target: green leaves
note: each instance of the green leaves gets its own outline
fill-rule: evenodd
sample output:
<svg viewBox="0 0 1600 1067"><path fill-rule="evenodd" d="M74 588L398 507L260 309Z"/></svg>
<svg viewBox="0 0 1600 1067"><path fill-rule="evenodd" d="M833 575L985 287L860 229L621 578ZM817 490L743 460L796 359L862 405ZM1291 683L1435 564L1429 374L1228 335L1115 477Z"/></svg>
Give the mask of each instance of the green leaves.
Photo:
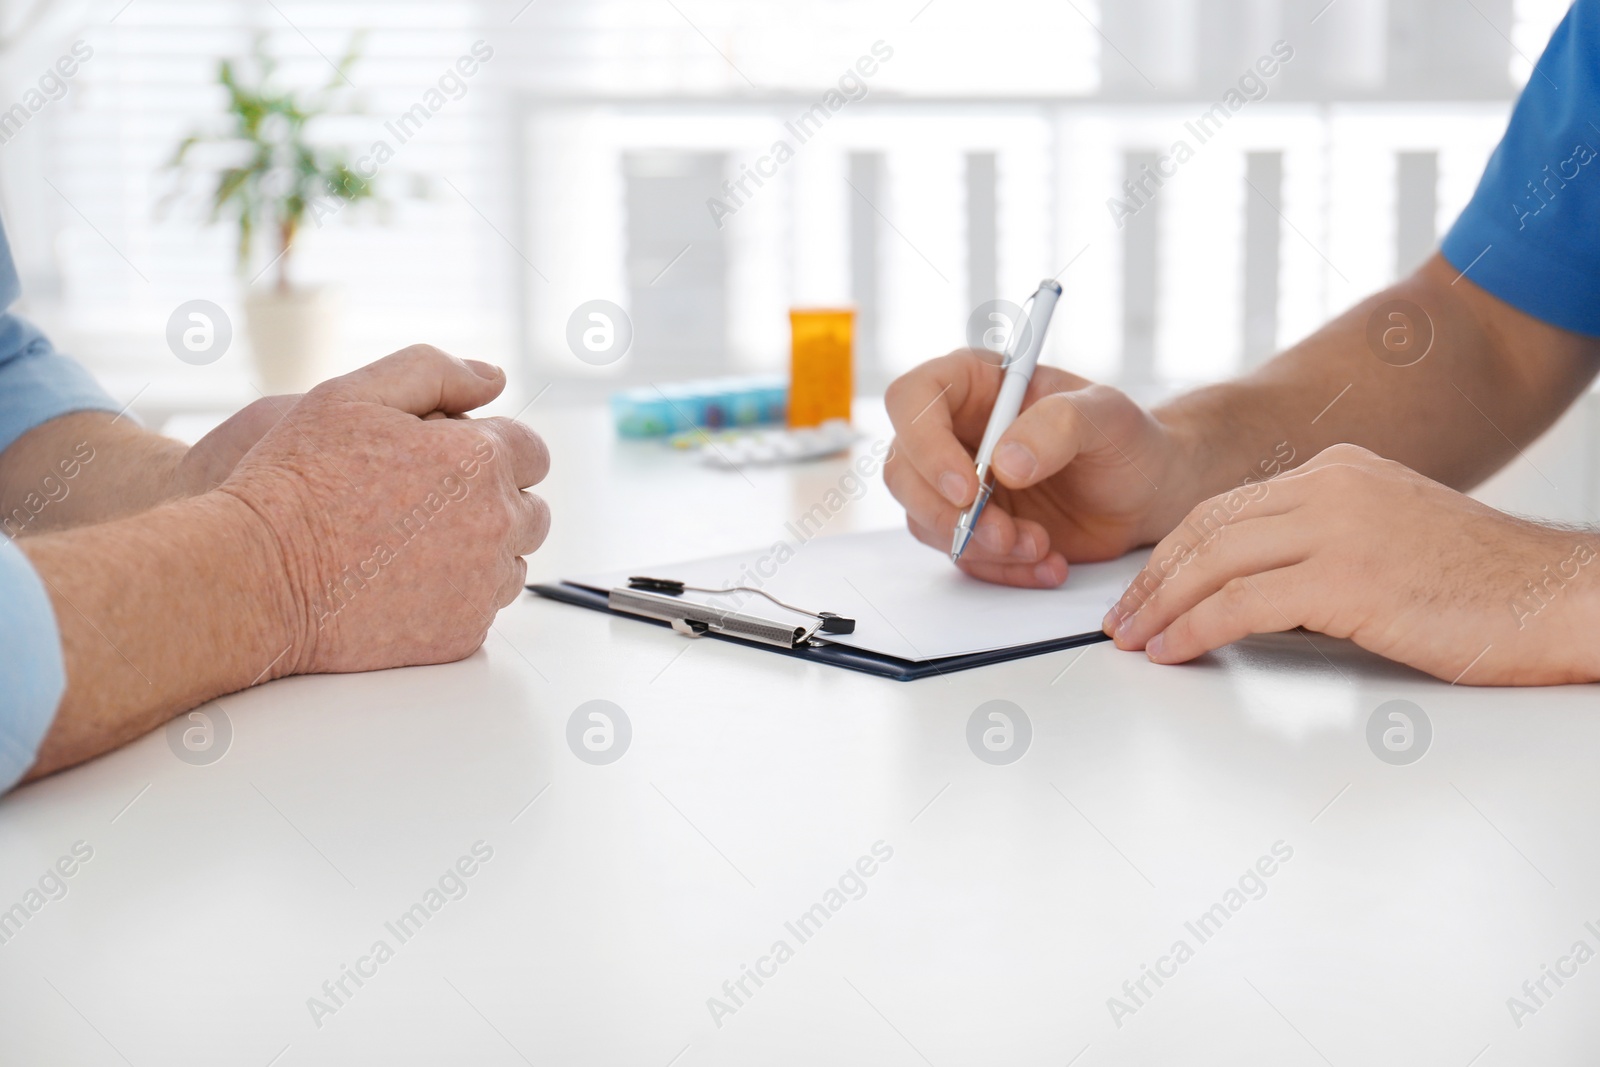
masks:
<svg viewBox="0 0 1600 1067"><path fill-rule="evenodd" d="M215 168L216 183L209 197L211 222L233 217L239 228L239 270L248 271L257 234L272 235L278 247L272 249L278 266L278 286L289 287L288 265L294 237L314 203L333 197L348 203L375 198L373 182L354 174L343 151L315 144L308 136L308 127L318 118L334 112L340 96L353 87L347 74L359 59L361 34L355 34L331 78L308 98L273 84L277 63L267 51L265 34L256 36L248 66L252 76L242 76L240 62L226 58L218 64L217 83L227 92L228 131L219 133L197 131L180 141L169 166L179 169L190 163L198 145L211 144L233 149L242 162Z"/></svg>

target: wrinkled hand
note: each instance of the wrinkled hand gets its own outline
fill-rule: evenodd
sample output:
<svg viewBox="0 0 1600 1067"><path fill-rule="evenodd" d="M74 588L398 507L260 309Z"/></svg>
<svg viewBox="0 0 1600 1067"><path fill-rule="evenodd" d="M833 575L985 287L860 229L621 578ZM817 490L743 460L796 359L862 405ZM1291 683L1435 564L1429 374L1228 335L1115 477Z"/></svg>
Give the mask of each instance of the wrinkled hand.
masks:
<svg viewBox="0 0 1600 1067"><path fill-rule="evenodd" d="M416 345L310 390L239 461L220 489L243 501L266 524L282 556L286 597L295 616L287 625L289 650L273 674L364 670L460 659L480 647L497 610L513 601L523 588L526 555L541 545L549 526L548 506L538 497L519 490L540 482L548 470L548 452L538 436L515 420L442 418L476 409L502 392L504 374L488 364L458 360L430 346Z"/></svg>
<svg viewBox="0 0 1600 1067"><path fill-rule="evenodd" d="M260 398L241 409L216 427L189 448L175 466L170 479L170 496L192 496L215 489L224 482L246 453L302 399L304 394L280 394ZM464 417L434 410L423 418Z"/></svg>
<svg viewBox="0 0 1600 1067"><path fill-rule="evenodd" d="M190 496L210 491L223 483L246 453L288 412L301 400L301 394L262 397L235 413L189 448L176 465L171 477L173 495Z"/></svg>
<svg viewBox="0 0 1600 1067"><path fill-rule="evenodd" d="M1020 415L1002 438L995 452L996 487L958 566L971 575L992 582L1031 587L1054 587L1066 580L1067 560L1090 561L1114 558L1167 532L1155 513L1159 484L1166 484L1181 450L1170 431L1122 392L1043 365L1032 378ZM884 399L896 433L893 452L885 467L885 483L907 512L908 527L920 541L948 554L959 511L974 500L978 489L973 460L1003 380L994 354L962 350L918 366L892 383Z"/></svg>
<svg viewBox="0 0 1600 1067"><path fill-rule="evenodd" d="M1354 445L1336 445L1289 473L1204 501L1155 548L1148 564L1106 618L1106 628L1122 649L1142 649L1156 662L1177 664L1250 634L1304 628L1342 638L1445 680L1467 684L1550 684L1598 679L1595 601L1600 598L1600 540L1594 533L1558 529L1512 517Z"/></svg>

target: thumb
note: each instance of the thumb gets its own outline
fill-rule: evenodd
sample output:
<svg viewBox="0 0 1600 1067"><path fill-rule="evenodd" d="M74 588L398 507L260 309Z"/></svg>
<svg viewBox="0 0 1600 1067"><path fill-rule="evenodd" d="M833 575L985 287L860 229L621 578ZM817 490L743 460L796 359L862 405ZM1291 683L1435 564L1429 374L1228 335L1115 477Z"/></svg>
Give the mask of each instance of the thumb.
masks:
<svg viewBox="0 0 1600 1067"><path fill-rule="evenodd" d="M1079 455L1115 445L1118 436L1125 436L1130 426L1143 422L1143 410L1121 391L1108 386L1086 383L1084 387L1047 394L1025 409L998 442L994 455L995 472L1001 483L1015 490L1031 486L1059 472Z"/></svg>
<svg viewBox="0 0 1600 1067"><path fill-rule="evenodd" d="M482 406L500 394L505 384L504 372L497 367L479 361L458 359L433 346L420 344L407 347L357 370L326 382L314 391L347 399L382 404L420 417L436 411L452 414L460 414Z"/></svg>

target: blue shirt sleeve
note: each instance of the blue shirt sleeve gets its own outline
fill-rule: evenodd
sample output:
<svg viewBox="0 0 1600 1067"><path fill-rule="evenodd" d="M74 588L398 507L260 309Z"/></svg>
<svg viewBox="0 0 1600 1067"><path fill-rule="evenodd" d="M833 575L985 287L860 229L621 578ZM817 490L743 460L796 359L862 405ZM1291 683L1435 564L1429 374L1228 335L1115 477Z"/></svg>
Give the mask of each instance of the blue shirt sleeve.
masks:
<svg viewBox="0 0 1600 1067"><path fill-rule="evenodd" d="M58 630L52 606L41 580L15 542L0 539L0 616L0 676L3 680L3 694L0 698L0 793L10 789L30 769L53 719L65 687L65 671Z"/></svg>
<svg viewBox="0 0 1600 1067"><path fill-rule="evenodd" d="M119 411L119 406L104 392L82 366L55 351L48 339L35 326L8 310L20 295L20 285L4 231L0 226L0 453L29 430L64 414L85 410Z"/></svg>
<svg viewBox="0 0 1600 1067"><path fill-rule="evenodd" d="M48 507L51 485L7 488L23 490L14 514L0 515L0 793L11 787L28 771L52 722L65 687L64 661L56 618L41 578L11 538L24 531L34 516L32 501ZM0 451L4 451L29 430L61 415L80 410L119 410L82 367L56 352L38 328L7 311L21 291L4 232L0 227Z"/></svg>
<svg viewBox="0 0 1600 1067"><path fill-rule="evenodd" d="M1473 197L1441 244L1444 258L1484 290L1540 320L1577 333L1600 337L1600 0L1577 0L1554 32L1514 108L1506 133L1490 158Z"/></svg>

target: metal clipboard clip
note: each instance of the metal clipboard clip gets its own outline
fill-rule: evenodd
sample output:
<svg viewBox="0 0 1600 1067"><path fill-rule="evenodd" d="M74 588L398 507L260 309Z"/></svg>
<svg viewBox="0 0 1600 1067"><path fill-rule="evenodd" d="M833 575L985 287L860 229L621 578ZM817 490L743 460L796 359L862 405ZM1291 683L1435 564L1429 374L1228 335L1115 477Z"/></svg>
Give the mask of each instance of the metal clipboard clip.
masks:
<svg viewBox="0 0 1600 1067"><path fill-rule="evenodd" d="M722 589L689 586L680 581L636 576L628 578L628 586L612 588L608 594L608 607L613 610L666 622L676 631L692 638L714 633L782 648L792 649L810 644L816 633L848 634L854 631L856 621L830 612L814 612L785 603L754 587L733 587ZM748 593L761 596L782 609L814 620L806 625L787 624L725 608L680 599L685 591L719 596L737 593Z"/></svg>

